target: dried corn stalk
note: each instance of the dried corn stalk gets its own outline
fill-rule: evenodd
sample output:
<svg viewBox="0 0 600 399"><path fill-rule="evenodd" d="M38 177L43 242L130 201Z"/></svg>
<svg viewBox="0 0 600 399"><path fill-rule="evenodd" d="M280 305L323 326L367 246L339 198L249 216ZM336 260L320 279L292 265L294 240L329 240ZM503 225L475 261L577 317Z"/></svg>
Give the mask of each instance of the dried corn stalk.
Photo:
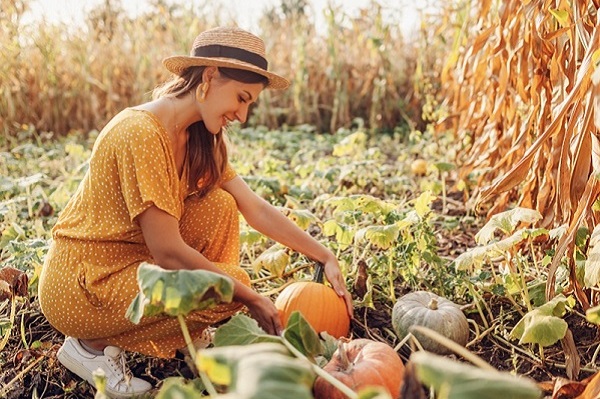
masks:
<svg viewBox="0 0 600 399"><path fill-rule="evenodd" d="M481 189L473 193L473 198L492 215L515 203L519 206L538 210L544 217L542 224L549 228L567 224L568 230L558 244L554 260L550 267L546 294L548 298L554 296L554 274L565 253L572 261L577 229L584 225L592 230L598 221L598 215L591 209L600 192L597 176L600 171L600 144L599 140L600 90L599 73L600 51L599 0L484 0L467 2L462 31L442 75L442 82L451 116L446 121L469 145L463 155L462 177L478 175ZM571 282L578 298L585 308L589 301L572 272Z"/></svg>

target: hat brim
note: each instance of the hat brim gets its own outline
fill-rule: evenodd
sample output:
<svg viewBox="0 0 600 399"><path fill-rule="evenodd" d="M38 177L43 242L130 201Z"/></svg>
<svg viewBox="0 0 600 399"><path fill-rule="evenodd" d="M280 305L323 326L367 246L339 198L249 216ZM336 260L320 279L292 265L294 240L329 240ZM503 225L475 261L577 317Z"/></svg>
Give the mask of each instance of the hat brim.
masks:
<svg viewBox="0 0 600 399"><path fill-rule="evenodd" d="M240 61L233 61L229 58L209 57L177 56L172 56L164 59L163 64L169 71L179 76L183 71L190 67L197 66L210 66L223 67L246 70L262 75L268 79L268 83L266 88L275 89L284 89L290 86L290 82L281 76L263 69L251 64Z"/></svg>

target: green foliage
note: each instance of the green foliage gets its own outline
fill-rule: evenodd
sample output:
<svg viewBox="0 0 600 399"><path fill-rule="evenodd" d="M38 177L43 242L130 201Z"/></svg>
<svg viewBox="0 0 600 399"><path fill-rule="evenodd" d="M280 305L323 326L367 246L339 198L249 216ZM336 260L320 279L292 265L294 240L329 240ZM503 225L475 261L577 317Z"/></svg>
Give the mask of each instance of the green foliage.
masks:
<svg viewBox="0 0 600 399"><path fill-rule="evenodd" d="M158 266L144 262L139 266L137 278L140 290L127 310L126 315L132 322L138 324L143 316L166 315L171 316L184 316L195 310L209 309L221 303L230 303L233 298L233 284L232 279L224 275L204 270L165 270Z"/></svg>
<svg viewBox="0 0 600 399"><path fill-rule="evenodd" d="M518 377L506 372L498 372L492 369L482 369L441 356L424 351L420 351L412 354L409 361L415 365L417 377L426 385L434 389L439 398L448 399L536 399L541 398L542 392L534 382L524 377Z"/></svg>
<svg viewBox="0 0 600 399"><path fill-rule="evenodd" d="M515 326L512 331L511 337L518 339L520 344L531 343L539 344L543 347L553 345L565 336L568 326L562 318L566 313L568 308L573 308L576 300L572 297L565 298L562 294L543 305L527 313Z"/></svg>

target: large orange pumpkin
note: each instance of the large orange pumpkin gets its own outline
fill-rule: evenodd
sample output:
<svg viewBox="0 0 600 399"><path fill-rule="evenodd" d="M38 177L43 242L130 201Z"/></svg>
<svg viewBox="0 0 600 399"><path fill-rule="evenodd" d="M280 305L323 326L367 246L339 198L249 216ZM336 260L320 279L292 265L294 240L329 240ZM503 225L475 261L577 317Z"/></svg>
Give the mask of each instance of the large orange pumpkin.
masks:
<svg viewBox="0 0 600 399"><path fill-rule="evenodd" d="M399 397L404 375L404 366L402 360L393 348L386 344L368 339L357 339L349 341L341 339L336 351L329 362L323 368L324 370L356 392L369 386L378 386L387 390L393 399ZM316 378L313 389L315 399L346 399L347 396L321 377Z"/></svg>
<svg viewBox="0 0 600 399"><path fill-rule="evenodd" d="M336 338L348 335L350 328L350 318L347 310L345 301L330 287L323 284L323 264L317 264L315 268L315 273L313 281L301 281L295 282L287 286L278 296L275 301L275 306L279 311L283 326L287 325L287 322L292 312L299 311L316 332L319 333L324 331Z"/></svg>

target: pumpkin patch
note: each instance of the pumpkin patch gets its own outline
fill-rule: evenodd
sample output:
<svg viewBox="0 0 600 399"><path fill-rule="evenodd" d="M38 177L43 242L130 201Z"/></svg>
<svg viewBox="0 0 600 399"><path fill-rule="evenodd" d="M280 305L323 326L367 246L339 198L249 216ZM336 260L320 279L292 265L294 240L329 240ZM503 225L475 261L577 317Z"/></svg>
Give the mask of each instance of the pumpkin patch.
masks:
<svg viewBox="0 0 600 399"><path fill-rule="evenodd" d="M279 311L281 319L282 325L286 325L291 314L295 311L299 311L316 332L326 332L336 338L347 336L350 330L350 320L344 300L330 287L323 283L323 265L317 264L315 268L315 273L313 281L297 281L287 286L278 296L275 301L275 306Z"/></svg>
<svg viewBox="0 0 600 399"><path fill-rule="evenodd" d="M351 340L340 339L338 348L331 359L323 368L327 372L356 392L371 385L383 388L394 398L398 398L403 381L404 373L404 365L398 354L388 344L367 339L359 339ZM347 396L321 377L317 377L313 387L314 399L346 399Z"/></svg>

